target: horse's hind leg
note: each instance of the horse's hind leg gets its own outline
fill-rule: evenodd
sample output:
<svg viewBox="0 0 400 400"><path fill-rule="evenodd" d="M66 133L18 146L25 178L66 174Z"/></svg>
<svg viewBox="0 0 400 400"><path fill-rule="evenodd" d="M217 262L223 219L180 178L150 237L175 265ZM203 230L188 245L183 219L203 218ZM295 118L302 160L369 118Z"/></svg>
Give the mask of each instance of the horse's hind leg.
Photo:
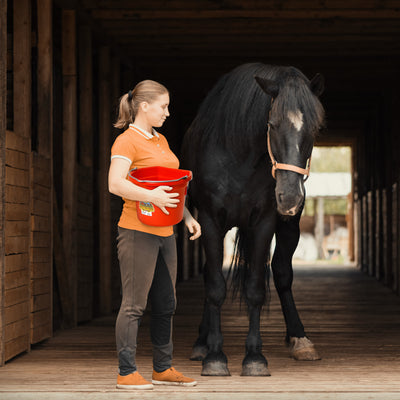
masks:
<svg viewBox="0 0 400 400"><path fill-rule="evenodd" d="M211 376L225 376L230 375L227 365L227 356L222 352L223 338L221 331L221 308L226 296L226 283L222 272L223 252L223 236L220 232L211 218L203 214L200 218L203 234L202 241L206 255L206 261L204 269L205 297L205 303L202 321L199 330L199 336L194 346L193 351L198 353L201 358L207 348L207 354L204 358L202 364L202 375Z"/></svg>
<svg viewBox="0 0 400 400"><path fill-rule="evenodd" d="M278 217L276 232L276 246L272 262L272 266L274 281L280 300L287 328L286 340L291 348L291 356L298 360L311 361L320 359L320 358L312 342L306 336L303 325L297 311L292 292L293 273L292 262L292 257L297 246L300 235L299 224L301 212L296 216L287 220Z"/></svg>

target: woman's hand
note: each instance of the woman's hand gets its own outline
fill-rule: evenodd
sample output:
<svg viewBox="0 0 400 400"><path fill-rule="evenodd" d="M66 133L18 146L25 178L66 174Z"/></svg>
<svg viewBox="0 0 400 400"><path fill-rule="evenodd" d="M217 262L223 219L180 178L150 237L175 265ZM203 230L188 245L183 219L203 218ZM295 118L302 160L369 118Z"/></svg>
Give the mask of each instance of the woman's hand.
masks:
<svg viewBox="0 0 400 400"><path fill-rule="evenodd" d="M176 208L177 204L180 200L176 198L180 194L168 192L173 188L168 186L160 186L151 190L143 188L131 182L126 178L130 167L130 162L124 159L114 158L111 162L109 172L109 191L115 195L134 201L138 201L151 202L160 208L165 214L169 214L166 207Z"/></svg>
<svg viewBox="0 0 400 400"><path fill-rule="evenodd" d="M185 206L184 211L184 220L185 224L189 231L192 235L189 239L194 240L200 237L201 235L201 227L199 223L195 220L187 208Z"/></svg>
<svg viewBox="0 0 400 400"><path fill-rule="evenodd" d="M175 197L179 197L179 193L170 193L169 191L174 188L167 186L159 186L151 191L151 202L162 210L165 214L170 215L166 207L172 208L176 208L180 200Z"/></svg>

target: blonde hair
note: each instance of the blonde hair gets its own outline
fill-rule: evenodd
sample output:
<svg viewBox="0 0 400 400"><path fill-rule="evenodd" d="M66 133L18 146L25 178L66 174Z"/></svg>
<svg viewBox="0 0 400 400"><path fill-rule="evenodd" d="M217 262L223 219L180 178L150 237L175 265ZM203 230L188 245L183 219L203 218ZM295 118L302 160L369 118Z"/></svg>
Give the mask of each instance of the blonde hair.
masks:
<svg viewBox="0 0 400 400"><path fill-rule="evenodd" d="M141 102L153 103L159 96L169 92L165 86L153 80L143 80L136 85L134 89L123 95L120 99L118 117L114 125L117 128L126 128L129 124L134 122L135 117L139 108Z"/></svg>

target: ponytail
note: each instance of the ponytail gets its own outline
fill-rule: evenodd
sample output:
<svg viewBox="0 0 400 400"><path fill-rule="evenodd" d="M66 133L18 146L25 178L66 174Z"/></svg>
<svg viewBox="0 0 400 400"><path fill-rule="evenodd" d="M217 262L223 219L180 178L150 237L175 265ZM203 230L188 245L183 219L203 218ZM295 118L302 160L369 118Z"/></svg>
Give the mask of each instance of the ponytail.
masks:
<svg viewBox="0 0 400 400"><path fill-rule="evenodd" d="M133 109L132 104L132 99L130 102L128 98L129 97L129 93L123 95L120 99L119 107L118 118L115 124L114 123L114 127L122 129L126 128L130 123L133 123L134 119Z"/></svg>

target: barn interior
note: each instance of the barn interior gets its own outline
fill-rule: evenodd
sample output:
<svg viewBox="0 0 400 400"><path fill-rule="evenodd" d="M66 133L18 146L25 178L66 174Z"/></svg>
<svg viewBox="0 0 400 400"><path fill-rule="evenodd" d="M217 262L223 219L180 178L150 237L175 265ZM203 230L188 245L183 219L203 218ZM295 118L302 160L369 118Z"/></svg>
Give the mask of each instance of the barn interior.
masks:
<svg viewBox="0 0 400 400"><path fill-rule="evenodd" d="M61 330L117 312L120 302L120 283L115 244L116 226L121 206L120 200L108 193L107 180L110 146L120 132L113 127L119 97L143 79L153 79L163 83L171 92L171 115L162 129L168 137L171 148L179 156L182 139L202 100L221 75L241 64L249 62L295 66L311 79L317 72L325 76L325 91L321 97L326 113L326 128L317 139L317 145L351 146L353 157L351 204L353 259L360 273L372 276L396 294L400 294L399 226L400 192L400 159L398 155L400 120L400 2L396 0L202 0L198 1L176 0L0 0L0 50L1 104L0 112L1 208L2 228L0 274L1 285L0 310L0 366ZM200 275L204 259L200 243L190 244L183 228L178 225L179 281L187 281Z"/></svg>

